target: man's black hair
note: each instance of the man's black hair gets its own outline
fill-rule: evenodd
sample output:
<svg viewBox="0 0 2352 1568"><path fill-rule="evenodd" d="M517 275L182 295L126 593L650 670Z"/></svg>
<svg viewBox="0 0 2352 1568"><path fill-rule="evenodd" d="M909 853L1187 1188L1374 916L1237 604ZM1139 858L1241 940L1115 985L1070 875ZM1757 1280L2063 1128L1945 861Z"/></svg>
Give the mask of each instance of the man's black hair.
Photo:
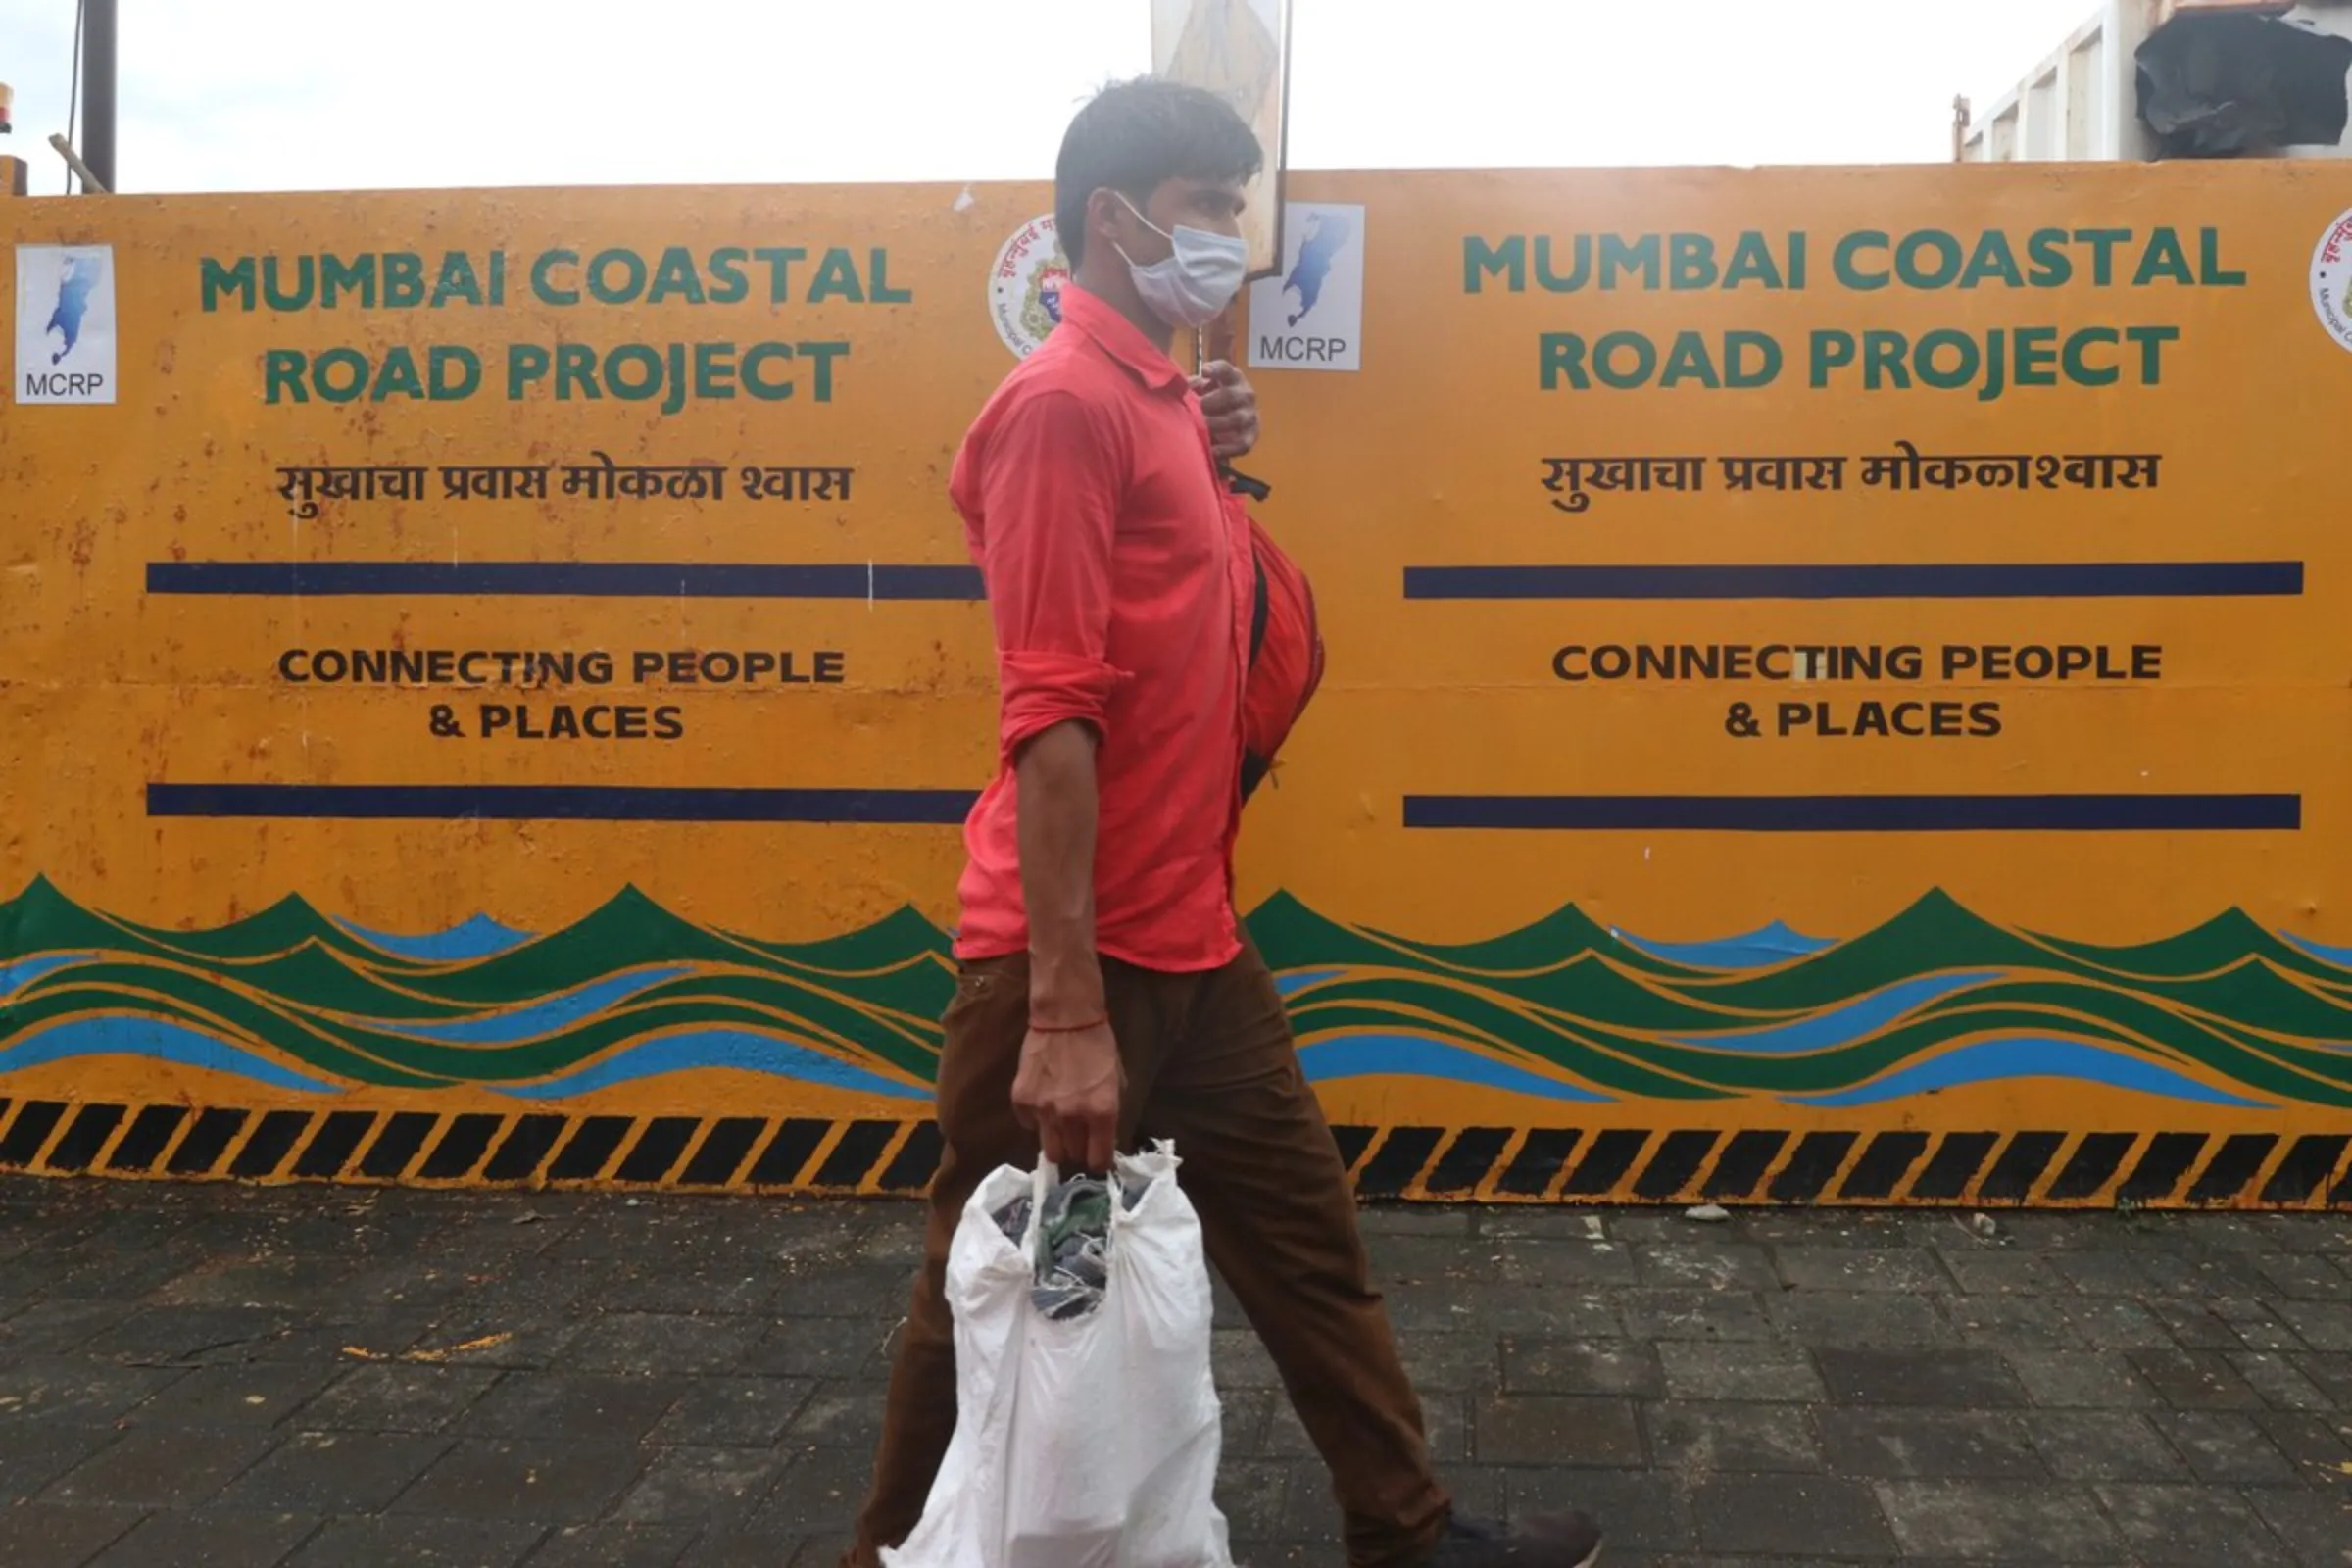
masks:
<svg viewBox="0 0 2352 1568"><path fill-rule="evenodd" d="M1177 178L1246 182L1258 173L1264 158L1254 133L1234 108L1210 91L1149 75L1106 87L1078 112L1066 131L1057 162L1055 218L1059 242L1073 269L1082 262L1086 241L1086 203L1095 190L1109 188L1127 196L1140 207L1165 181Z"/></svg>

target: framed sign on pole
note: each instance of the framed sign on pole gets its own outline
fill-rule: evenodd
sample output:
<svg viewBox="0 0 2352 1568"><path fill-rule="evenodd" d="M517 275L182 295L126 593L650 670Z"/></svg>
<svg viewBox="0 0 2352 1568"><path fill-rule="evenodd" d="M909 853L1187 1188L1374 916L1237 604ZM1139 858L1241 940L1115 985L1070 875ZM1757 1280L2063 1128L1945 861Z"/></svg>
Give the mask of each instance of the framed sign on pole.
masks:
<svg viewBox="0 0 2352 1568"><path fill-rule="evenodd" d="M1230 101L1255 131L1264 154L1262 172L1250 187L1243 234L1249 245L1250 280L1278 274L1283 263L1283 187L1287 146L1291 0L1152 0L1153 69L1156 74L1212 91Z"/></svg>

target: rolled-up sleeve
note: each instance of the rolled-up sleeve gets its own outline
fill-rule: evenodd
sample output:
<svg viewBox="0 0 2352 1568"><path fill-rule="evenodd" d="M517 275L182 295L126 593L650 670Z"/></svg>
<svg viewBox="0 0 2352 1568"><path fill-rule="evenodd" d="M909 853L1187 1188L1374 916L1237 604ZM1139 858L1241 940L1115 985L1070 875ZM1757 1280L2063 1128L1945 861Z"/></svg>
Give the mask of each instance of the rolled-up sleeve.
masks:
<svg viewBox="0 0 2352 1568"><path fill-rule="evenodd" d="M1067 392L1041 390L1008 406L987 439L976 476L980 553L1000 652L1001 756L1009 763L1028 741L1057 724L1076 720L1106 736L1110 697L1124 677L1106 659L1112 591L1112 554L1123 470L1116 433L1104 412Z"/></svg>

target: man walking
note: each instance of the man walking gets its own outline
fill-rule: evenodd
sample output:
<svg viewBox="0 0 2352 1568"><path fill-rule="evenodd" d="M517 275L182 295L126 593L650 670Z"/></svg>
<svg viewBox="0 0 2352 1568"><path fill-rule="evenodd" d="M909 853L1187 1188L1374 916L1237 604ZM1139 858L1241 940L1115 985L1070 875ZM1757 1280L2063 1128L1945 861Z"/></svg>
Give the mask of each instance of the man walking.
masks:
<svg viewBox="0 0 2352 1568"><path fill-rule="evenodd" d="M943 1294L947 1254L966 1200L991 1170L1047 1156L1069 1168L1106 1169L1116 1149L1171 1138L1213 1262L1258 1332L1332 1476L1355 1568L1580 1568L1597 1558L1599 1530L1582 1514L1524 1520L1516 1533L1458 1517L1429 1464L1421 1416L1369 1271L1344 1163L1298 1063L1279 994L1235 914L1232 860L1241 808L1242 706L1255 582L1246 516L1226 504L1216 459L1246 451L1255 436L1254 399L1231 366L1191 381L1168 354L1171 339L1223 314L1247 270L1238 220L1261 152L1242 118L1214 95L1149 78L1105 89L1071 122L1057 163L1056 226L1073 270L1059 329L1007 378L968 433L950 486L986 579L1001 659L1001 769L967 821L956 995L947 1014L936 1103L944 1150L930 1200L926 1258L898 1346L873 1487L847 1568L870 1568L916 1526L956 1421L952 1314Z"/></svg>

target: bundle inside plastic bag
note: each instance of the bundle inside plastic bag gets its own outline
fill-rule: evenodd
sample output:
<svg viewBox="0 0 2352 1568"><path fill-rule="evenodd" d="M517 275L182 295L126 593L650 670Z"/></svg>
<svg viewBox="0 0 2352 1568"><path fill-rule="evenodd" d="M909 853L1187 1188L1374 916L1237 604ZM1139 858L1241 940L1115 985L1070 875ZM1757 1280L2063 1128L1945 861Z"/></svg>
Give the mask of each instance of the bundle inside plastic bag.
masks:
<svg viewBox="0 0 2352 1568"><path fill-rule="evenodd" d="M1031 1295L1034 1306L1052 1321L1068 1321L1099 1309L1106 1290L1112 1194L1108 1182L1084 1175L1054 1183L1040 1199L1026 1192L995 1211L993 1218L1009 1241L1028 1246L1034 1214L1036 1283ZM1134 1209L1152 1185L1148 1175L1122 1175L1119 1201L1128 1210Z"/></svg>
<svg viewBox="0 0 2352 1568"><path fill-rule="evenodd" d="M1232 1568L1227 1524L1212 1499L1221 1447L1220 1409L1210 1370L1211 1297L1197 1215L1177 1185L1173 1146L1163 1143L1144 1154L1120 1157L1110 1183L1083 1176L1064 1182L1050 1163L1030 1172L1004 1167L984 1180L964 1209L947 1265L947 1294L956 1321L958 1422L919 1526L903 1547L882 1553L887 1568Z"/></svg>

